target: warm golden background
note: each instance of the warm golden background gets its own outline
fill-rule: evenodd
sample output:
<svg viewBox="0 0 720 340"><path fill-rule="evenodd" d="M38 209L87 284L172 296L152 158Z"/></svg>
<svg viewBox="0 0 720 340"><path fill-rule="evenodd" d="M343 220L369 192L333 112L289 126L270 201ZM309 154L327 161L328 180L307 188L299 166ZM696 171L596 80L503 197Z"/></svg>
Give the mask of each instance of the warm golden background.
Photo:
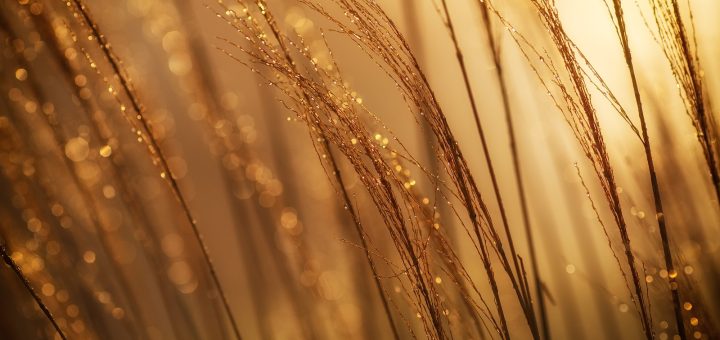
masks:
<svg viewBox="0 0 720 340"><path fill-rule="evenodd" d="M60 339L51 319L68 339L235 339L234 327L246 339L493 339L497 338L610 339L718 339L720 290L720 206L709 168L718 170L714 113L719 79L720 3L710 0L520 0L487 2L472 0L402 0L377 2L405 38L419 69L407 74L408 87L374 48L395 47L394 54L414 68L378 11L349 16L347 8L365 8L376 2L364 0L191 1L187 0L68 1L4 0L0 5L0 98L0 234L6 266L0 267L0 339ZM610 90L631 121L640 130L636 100L618 30L616 4L621 5L657 175L674 270L666 265L644 145L602 92ZM626 224L635 268L631 270L617 220L601 185L609 173L596 172L565 118L597 116L604 145L589 144L608 153L620 210ZM496 230L506 252L510 247L466 87L470 87L487 143L514 248L524 268L504 268L496 251L487 256L499 288L496 302L479 245L497 249L489 230ZM469 182L458 181L445 156L456 147L479 189L469 208L461 193ZM382 33L365 47L338 30L338 23L352 27L363 19L371 22L370 31L356 30L356 34ZM444 117L457 146L437 146L441 137L424 118ZM657 28L680 17L688 52L662 48L682 45L678 35ZM576 65L561 56L552 32L575 44ZM698 111L706 115L709 152L717 162L707 161L697 123ZM584 97L573 90L581 84L588 89L593 109L572 106ZM509 277L527 281L525 310ZM252 63L248 53L266 54L281 67ZM574 78L567 72L575 66L589 71L582 54L597 73ZM518 165L514 166L506 113L511 115ZM314 93L335 104L304 105L302 99ZM667 59L689 62L696 76L689 77ZM389 189L401 212L377 202ZM692 102L685 90L702 88L703 103ZM640 307L631 273L635 269L645 304ZM289 74L317 81L314 88L302 87ZM394 235L408 229L411 253ZM485 232L479 243L472 215ZM309 7L318 4L336 23ZM526 197L528 222L523 217L521 196ZM530 250L526 224L532 232L534 255ZM427 84L438 102L428 104ZM677 289L680 301L672 302L671 286ZM479 198L487 205L487 216L481 212ZM328 74L314 72L311 60ZM562 26L546 28L554 17ZM290 67L284 47L296 63ZM455 50L462 51L462 70Z"/></svg>

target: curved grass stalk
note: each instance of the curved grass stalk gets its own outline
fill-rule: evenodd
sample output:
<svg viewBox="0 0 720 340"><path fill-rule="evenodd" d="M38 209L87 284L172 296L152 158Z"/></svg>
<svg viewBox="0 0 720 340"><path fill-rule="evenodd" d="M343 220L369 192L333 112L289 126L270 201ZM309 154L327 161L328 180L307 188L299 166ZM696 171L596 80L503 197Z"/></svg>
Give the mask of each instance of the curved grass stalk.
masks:
<svg viewBox="0 0 720 340"><path fill-rule="evenodd" d="M541 54L519 33L488 3L490 10L504 23L509 26L513 37L555 104L562 113L588 159L591 163L602 188L622 241L627 264L630 269L633 289L630 293L636 303L645 336L648 340L653 338L650 313L637 268L636 257L633 251L627 225L618 193L618 188L604 138L590 94L588 83L601 91L604 97L613 105L615 110L626 120L635 133L639 134L622 107L585 57L567 35L561 23L553 0L531 0L561 59L561 65L565 71L562 77L551 61L546 60L547 55ZM553 74L554 80L550 81L560 90L561 102L550 91L547 82L542 79L530 56L539 58L541 65ZM582 68L582 62L586 67Z"/></svg>
<svg viewBox="0 0 720 340"><path fill-rule="evenodd" d="M383 309L395 340L399 340L400 336L396 326L393 320L392 314L389 306L388 299L385 295L376 266L369 251L369 246L359 216L350 199L348 192L346 188L336 160L330 148L329 143L323 143L329 159L331 166L332 173L335 174L335 178L344 202L351 217L361 243L364 252L371 270L374 281L383 306Z"/></svg>
<svg viewBox="0 0 720 340"><path fill-rule="evenodd" d="M653 196L656 216L660 233L665 264L669 274L669 280L676 326L681 339L684 340L687 338L683 318L676 273L675 269L667 230L666 221L657 175L655 169L648 131L633 60L629 45L628 38L622 6L620 0L613 0L614 13L617 20L617 30L619 34L624 56L629 72L641 127L642 137L642 142L646 158Z"/></svg>
<svg viewBox="0 0 720 340"><path fill-rule="evenodd" d="M718 134L715 116L705 101L705 97L703 93L705 90L700 62L695 45L694 36L689 37L687 25L680 11L678 0L650 0L658 32L659 42L669 63L687 114L690 118L697 135L708 169L716 197L717 202L720 206L720 157L718 149ZM690 14L690 26L693 26L693 18Z"/></svg>
<svg viewBox="0 0 720 340"><path fill-rule="evenodd" d="M151 126L143 114L144 108L132 88L130 82L119 64L118 59L113 53L104 35L100 33L98 26L91 17L84 3L80 0L73 0L74 7L80 15L111 66L120 83L125 94L130 100L131 105L137 116L136 117L145 132L146 136L143 140L147 145L150 153L158 163L161 170L161 176L166 180L179 203L183 212L202 251L204 261L208 268L213 282L217 289L234 334L238 340L242 338L235 318L210 256L209 251L204 241L187 202L171 172L167 160L153 135Z"/></svg>
<svg viewBox="0 0 720 340"><path fill-rule="evenodd" d="M7 252L7 250L4 244L0 244L0 256L7 265L11 268L14 273L22 283L26 290L29 292L36 303L46 317L51 323L62 340L67 340L67 337L58 324L56 320L48 308L37 293L33 289L29 281L22 272L20 268L17 264Z"/></svg>
<svg viewBox="0 0 720 340"><path fill-rule="evenodd" d="M537 254L530 221L529 210L525 188L522 177L522 172L519 159L519 153L517 147L517 143L508 93L508 87L504 78L503 67L498 48L493 33L488 11L487 2L481 1L479 5L481 9L482 16L489 48L491 52L498 82L500 89L503 108L505 119L508 129L508 134L515 178L521 208L521 212L525 234L528 243L529 257L533 274L533 286L536 296L538 304L538 313L540 321L539 327L542 334L542 339L550 339L550 332L545 304L545 294L543 294L543 285L537 261ZM529 294L528 301L531 301Z"/></svg>

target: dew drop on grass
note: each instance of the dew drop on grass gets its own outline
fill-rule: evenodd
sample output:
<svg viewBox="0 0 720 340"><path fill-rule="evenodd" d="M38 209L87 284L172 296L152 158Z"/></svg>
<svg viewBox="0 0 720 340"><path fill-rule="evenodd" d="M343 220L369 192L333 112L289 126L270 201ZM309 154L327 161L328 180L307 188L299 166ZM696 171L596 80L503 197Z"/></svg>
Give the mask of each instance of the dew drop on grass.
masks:
<svg viewBox="0 0 720 340"><path fill-rule="evenodd" d="M112 154L112 149L110 145L105 145L99 149L99 154L103 157L107 158L108 157Z"/></svg>
<svg viewBox="0 0 720 340"><path fill-rule="evenodd" d="M27 79L27 71L23 68L18 68L17 70L16 68L15 75L16 79L20 81L23 81Z"/></svg>

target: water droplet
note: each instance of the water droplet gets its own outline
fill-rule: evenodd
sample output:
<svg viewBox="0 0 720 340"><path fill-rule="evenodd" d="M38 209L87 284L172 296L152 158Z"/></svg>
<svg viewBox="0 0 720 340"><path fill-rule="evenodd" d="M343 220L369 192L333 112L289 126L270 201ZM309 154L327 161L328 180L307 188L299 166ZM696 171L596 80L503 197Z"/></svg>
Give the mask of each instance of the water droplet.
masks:
<svg viewBox="0 0 720 340"><path fill-rule="evenodd" d="M27 70L23 68L18 68L15 72L15 76L17 80L22 81L26 80L27 78Z"/></svg>
<svg viewBox="0 0 720 340"><path fill-rule="evenodd" d="M110 145L106 145L102 147L101 147L99 151L99 154L103 157L107 158L108 157L112 154L112 149Z"/></svg>

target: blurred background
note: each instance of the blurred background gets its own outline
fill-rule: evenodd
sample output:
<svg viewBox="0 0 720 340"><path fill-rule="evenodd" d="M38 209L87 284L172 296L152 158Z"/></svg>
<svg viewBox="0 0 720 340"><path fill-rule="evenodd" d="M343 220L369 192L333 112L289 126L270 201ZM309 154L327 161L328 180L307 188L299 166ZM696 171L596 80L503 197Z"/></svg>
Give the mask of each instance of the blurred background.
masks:
<svg viewBox="0 0 720 340"><path fill-rule="evenodd" d="M369 191L343 152L335 152L344 183L341 190L310 126L287 107L287 95L272 80L274 71L240 63L248 58L232 43L246 44L246 36L226 22L226 7L243 13L243 4L172 0L88 1L82 11L76 1L2 1L0 234L12 266L0 269L0 339L51 339L60 337L19 277L26 279L68 339L222 339L235 337L223 302L225 299L243 339L393 339L383 303L386 300L399 338L503 338L492 327L475 325L465 309L480 308L479 295L492 304L492 295L455 190L432 181L452 182L438 158L427 124L409 109L395 81L380 67L382 62L335 29L337 25L299 1L268 0L267 7L283 32L308 38L303 42L313 48L326 44L331 52L318 57L336 61L357 102L373 114L362 119L378 143L400 147L417 162L400 165L407 187L432 209L433 224L442 231L467 272L467 282L479 282L472 296L479 306L463 307L455 286L462 286L437 265L422 272L439 291L449 296L440 309L451 331L443 337L428 331L384 219ZM504 110L510 109L543 297L528 287L536 308L543 298L551 339L634 339L644 337L620 238L592 166L546 88L537 78L551 77L533 67L514 37L517 31L542 55L557 59L557 53L533 1L513 0L493 3L488 25L483 17L483 1L379 1L378 4L396 24L425 75L494 221L501 215L454 48L461 49L517 252L531 278L530 256ZM664 206L675 272L668 272L662 249L643 144L597 88L590 85L657 339L681 338L675 323L668 279L678 279L686 328L683 338L710 339L718 336L720 207L697 134L661 43L652 6L657 1L622 1ZM631 121L639 125L631 82L610 4L600 0L554 1L563 28L627 112ZM696 43L708 112L717 96L720 3L696 0L679 5ZM533 338L508 280L498 278L511 338ZM340 1L310 1L343 18ZM499 81L488 36L492 37L503 71L503 85ZM211 275L193 224L202 236L217 277ZM360 217L368 245L358 236L350 209ZM455 46L445 22L449 14L458 40ZM506 86L509 106L503 106L502 86ZM127 77L134 92L128 93L121 82ZM354 207L349 207L341 192L346 191ZM368 264L368 255L375 261L375 275ZM187 204L187 210L178 201L177 192Z"/></svg>

